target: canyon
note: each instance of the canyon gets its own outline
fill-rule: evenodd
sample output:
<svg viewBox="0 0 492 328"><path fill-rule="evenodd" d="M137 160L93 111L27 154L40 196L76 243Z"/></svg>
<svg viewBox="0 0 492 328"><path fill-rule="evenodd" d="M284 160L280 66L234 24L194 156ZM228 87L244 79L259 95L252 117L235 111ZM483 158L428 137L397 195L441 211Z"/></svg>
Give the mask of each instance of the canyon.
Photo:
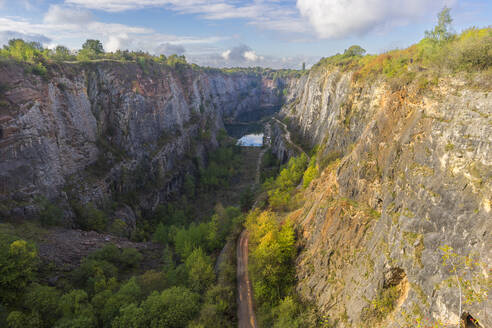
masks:
<svg viewBox="0 0 492 328"><path fill-rule="evenodd" d="M492 188L492 114L491 83L486 74L443 76L433 85L422 89L417 81L395 86L382 78L357 79L353 71L330 67L315 67L299 76L274 77L267 74L246 72L225 73L219 70L185 67L172 68L157 66L144 69L137 64L103 61L76 64L54 63L47 78L25 73L21 64L0 63L0 216L11 221L33 219L38 213L37 197L43 196L61 205L66 227L73 227L74 203L93 203L102 208L107 200L119 200L112 212L113 217L123 219L130 228L135 227L139 212L151 212L181 191L186 173L195 172L207 162L207 153L216 148L226 123L234 123L279 111L268 123L265 132L273 154L282 162L305 152L318 158L320 173L302 193L303 201L299 207L281 214L294 222L297 236L296 291L305 300L313 303L329 324L338 327L429 327L435 321L446 327L456 324L463 316L472 315L485 327L492 326L492 303L486 296L490 288L490 268L492 264L491 210ZM396 299L396 306L381 317L376 306L390 291ZM445 260L448 254L456 260L455 265Z"/></svg>

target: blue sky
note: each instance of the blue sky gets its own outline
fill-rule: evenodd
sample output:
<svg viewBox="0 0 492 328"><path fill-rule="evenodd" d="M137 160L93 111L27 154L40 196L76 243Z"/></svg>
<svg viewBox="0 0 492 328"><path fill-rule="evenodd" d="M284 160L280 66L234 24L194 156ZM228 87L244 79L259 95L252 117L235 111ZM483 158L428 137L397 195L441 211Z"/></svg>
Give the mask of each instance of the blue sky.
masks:
<svg viewBox="0 0 492 328"><path fill-rule="evenodd" d="M341 52L352 44L358 44L371 53L378 53L399 47L406 47L422 38L424 32L435 24L437 12L445 5L451 7L454 20L453 27L458 32L470 26L490 26L492 14L492 0L247 0L0 0L0 43L4 44L8 39L16 37L38 41L49 48L61 44L77 50L88 37L101 40L106 50L111 51L118 49L143 50L155 54L184 54L189 61L202 65L223 67L240 66L261 66L277 68L299 68L304 61L310 66L321 58Z"/></svg>

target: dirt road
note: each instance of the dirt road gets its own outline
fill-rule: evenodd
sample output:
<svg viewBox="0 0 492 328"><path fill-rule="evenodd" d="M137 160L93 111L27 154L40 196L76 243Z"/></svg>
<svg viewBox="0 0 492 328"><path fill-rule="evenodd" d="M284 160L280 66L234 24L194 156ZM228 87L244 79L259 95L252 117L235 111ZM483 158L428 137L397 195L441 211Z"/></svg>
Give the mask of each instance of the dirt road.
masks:
<svg viewBox="0 0 492 328"><path fill-rule="evenodd" d="M254 311L253 304L251 283L248 276L248 234L247 230L243 230L239 239L237 247L237 269L238 291L238 328L257 328Z"/></svg>
<svg viewBox="0 0 492 328"><path fill-rule="evenodd" d="M273 117L272 119L278 123L281 124L285 133L284 135L288 143L289 143L295 148L302 154L303 152L306 156L308 154L299 146L292 141L291 138L290 132L287 127L286 124L277 119L278 118Z"/></svg>

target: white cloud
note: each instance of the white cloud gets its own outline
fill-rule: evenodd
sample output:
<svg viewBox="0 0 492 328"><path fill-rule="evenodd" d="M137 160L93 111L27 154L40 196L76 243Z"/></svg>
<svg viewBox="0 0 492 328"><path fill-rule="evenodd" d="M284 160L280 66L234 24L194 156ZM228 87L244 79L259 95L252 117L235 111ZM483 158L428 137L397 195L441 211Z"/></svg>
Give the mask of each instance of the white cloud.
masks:
<svg viewBox="0 0 492 328"><path fill-rule="evenodd" d="M225 51L221 54L221 57L226 60L229 60L231 54L231 50L229 49Z"/></svg>
<svg viewBox="0 0 492 328"><path fill-rule="evenodd" d="M304 61L308 67L310 66L318 61L320 57L314 56L304 56L282 57L264 55L260 55L255 51L246 45L240 45L221 52L216 50L209 53L198 55L190 54L192 55L186 57L191 61L203 66L220 67L242 67L257 66L268 67L276 69L287 68L301 68Z"/></svg>
<svg viewBox="0 0 492 328"><path fill-rule="evenodd" d="M52 40L48 37L44 35L40 34L32 33L33 34L28 34L15 31L11 31L5 30L7 31L0 31L0 45L8 43L9 40L13 39L20 38L26 41L33 42L38 42L45 45L50 43Z"/></svg>
<svg viewBox="0 0 492 328"><path fill-rule="evenodd" d="M162 7L183 14L195 14L207 20L242 19L246 20L248 24L256 26L262 29L294 33L309 32L309 24L303 19L299 18L299 12L291 6L291 1L272 1L254 0L247 3L231 0L107 0L103 1L99 0L65 0L65 3L87 8L115 12L153 7Z"/></svg>
<svg viewBox="0 0 492 328"><path fill-rule="evenodd" d="M318 35L322 38L339 38L356 34L363 34L375 29L407 24L411 21L422 17L430 12L434 13L444 5L449 5L453 3L453 0L380 0L297 0L297 6L302 16L306 17L315 29Z"/></svg>
<svg viewBox="0 0 492 328"><path fill-rule="evenodd" d="M181 44L174 44L167 42L159 45L154 51L156 54L173 55L171 54L183 55L186 51L185 47Z"/></svg>
<svg viewBox="0 0 492 328"><path fill-rule="evenodd" d="M258 61L256 60L263 58L259 56L253 51L246 51L243 55L246 60L249 61Z"/></svg>
<svg viewBox="0 0 492 328"><path fill-rule="evenodd" d="M208 44L214 44L225 38L212 36L208 37L179 36L159 33L152 29L113 23L97 22L90 12L70 7L53 5L47 11L41 24L33 23L23 18L15 17L0 17L0 45L6 43L9 39L19 37L31 41L39 41L46 47L52 47L61 44L78 50L86 39L97 39L101 40L106 51L114 51L118 49L139 50L147 51L154 54L181 54L185 53L185 47L198 48Z"/></svg>
<svg viewBox="0 0 492 328"><path fill-rule="evenodd" d="M90 11L86 10L71 8L62 7L58 5L51 5L48 11L44 17L44 22L50 24L86 24L90 22L94 21L94 17Z"/></svg>

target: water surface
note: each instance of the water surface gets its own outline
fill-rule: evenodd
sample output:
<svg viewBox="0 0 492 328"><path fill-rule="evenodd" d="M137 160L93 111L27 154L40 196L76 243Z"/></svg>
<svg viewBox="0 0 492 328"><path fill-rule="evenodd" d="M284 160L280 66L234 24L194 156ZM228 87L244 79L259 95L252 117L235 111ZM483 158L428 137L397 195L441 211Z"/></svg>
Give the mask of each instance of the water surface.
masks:
<svg viewBox="0 0 492 328"><path fill-rule="evenodd" d="M237 145L244 146L261 147L263 144L263 133L259 134L251 134L245 135L240 138L237 143Z"/></svg>

